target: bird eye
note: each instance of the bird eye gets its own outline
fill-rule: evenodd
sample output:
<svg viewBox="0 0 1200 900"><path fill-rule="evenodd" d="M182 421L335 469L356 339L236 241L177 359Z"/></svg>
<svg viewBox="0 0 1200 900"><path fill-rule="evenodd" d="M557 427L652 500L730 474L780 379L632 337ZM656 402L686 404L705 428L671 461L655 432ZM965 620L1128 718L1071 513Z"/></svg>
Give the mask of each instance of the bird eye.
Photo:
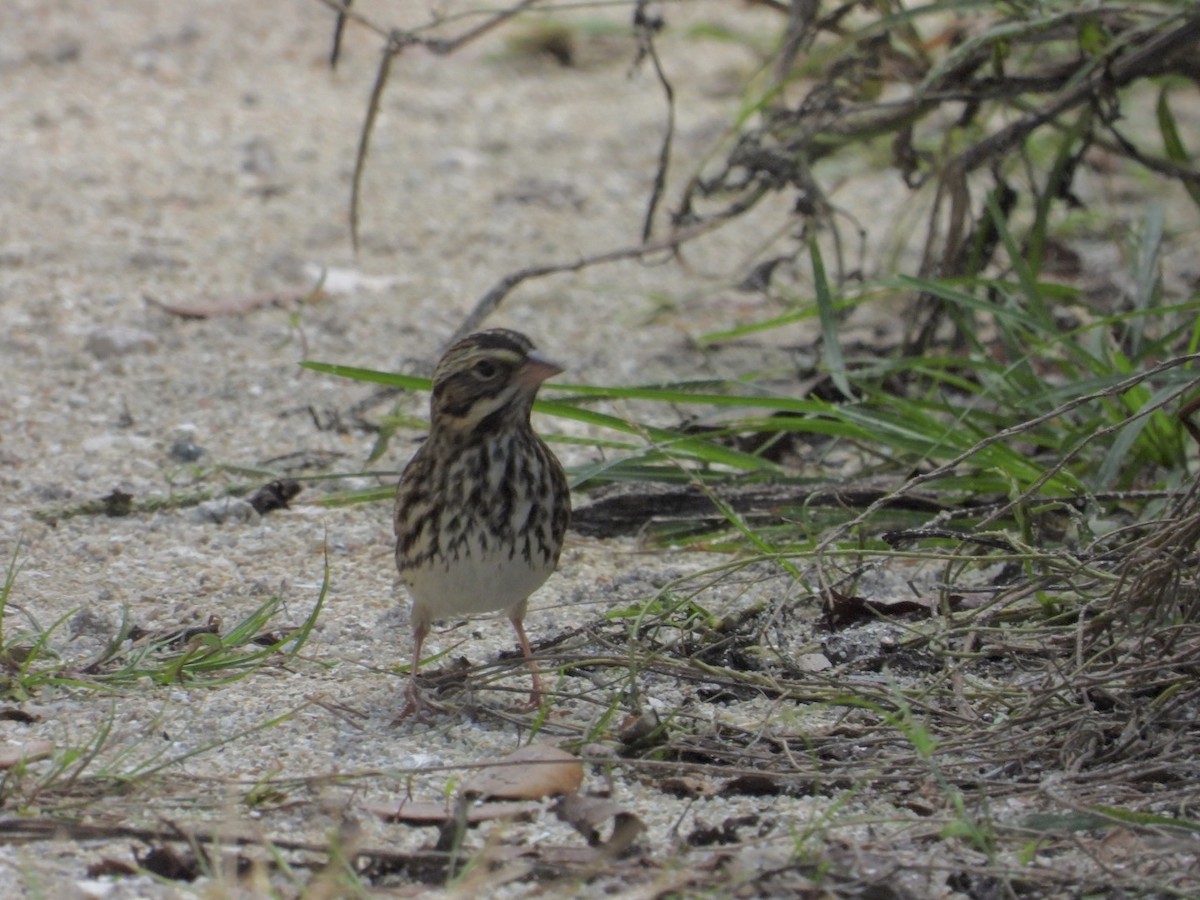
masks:
<svg viewBox="0 0 1200 900"><path fill-rule="evenodd" d="M495 376L497 372L497 368L494 362L485 359L477 361L472 368L472 373L482 380L490 379Z"/></svg>

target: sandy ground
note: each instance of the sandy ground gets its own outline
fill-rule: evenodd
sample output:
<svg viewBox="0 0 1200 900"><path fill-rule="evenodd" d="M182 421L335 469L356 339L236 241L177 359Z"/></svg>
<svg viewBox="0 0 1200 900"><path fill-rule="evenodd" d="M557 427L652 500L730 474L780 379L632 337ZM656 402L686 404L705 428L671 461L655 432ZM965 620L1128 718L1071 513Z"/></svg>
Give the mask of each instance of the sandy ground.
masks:
<svg viewBox="0 0 1200 900"><path fill-rule="evenodd" d="M48 741L53 753L0 782L3 816L48 814L79 804L94 823L200 827L325 845L352 822L366 845L406 850L431 843L431 831L387 823L369 810L406 796L437 802L471 763L507 752L527 740L528 722L493 713L528 684L519 665L507 658L463 714L395 728L409 647L404 599L394 586L388 504L325 509L314 502L331 491L388 482L412 452L420 432L402 429L367 478L309 483L290 511L216 521L218 510L189 507L116 518L88 514L47 522L34 514L125 491L139 502L287 474L360 471L375 437L344 424L369 387L299 369L304 358L406 372L426 367L478 298L511 270L636 244L663 131L664 100L648 67L632 70L633 40L596 22L621 23L623 12L584 11L588 37L575 68L512 52L501 32L444 59L414 48L394 64L366 172L358 254L349 246L348 203L355 148L380 49L376 34L349 27L338 72L327 66L333 16L316 0L91 3L80 0L4 0L0 17L0 556L18 567L3 625L6 645L50 632L44 652L79 667L98 655L124 618L150 630L221 620L227 628L273 598L283 598L272 628L300 625L318 601L328 558L330 586L313 635L298 657L217 689L142 682L107 692L63 685L7 698L34 721L0 720L0 735L11 746ZM763 297L731 290L787 220L785 203L773 213L692 246L683 265L616 264L526 283L488 323L525 330L579 382L619 384L789 368L801 328L749 349L697 350L695 336L775 311ZM527 624L536 642L601 620L604 612L643 600L714 560L644 553L634 543L571 538L560 571L536 597ZM667 854L681 831L759 812L789 826L755 856L730 864L733 878L785 862L832 803L826 798L747 797L678 803L618 772L613 795L646 822L645 846ZM215 886L88 878L87 867L102 857L129 859L131 842L58 839L0 845L0 892L15 896L166 897L233 892L232 879ZM678 152L688 159L720 137L738 108L737 86L759 63L747 43L690 36L680 27L662 36L663 56L678 93ZM504 621L452 623L429 643L482 667L513 646ZM888 222L907 199L893 176L863 172L838 197L873 222ZM606 686L568 698L545 726L546 741L582 734L602 717ZM724 612L796 590L768 571L704 594L705 603ZM497 826L474 843L581 844L570 829L543 815L530 824ZM770 11L717 2L693 5L690 14L759 37L778 25ZM767 721L773 710L750 703L692 713L734 717L746 729ZM424 23L422 3L397 22L395 4L356 4L383 24ZM183 319L162 307L252 306L242 314ZM666 710L673 706L672 680L646 675L643 686ZM304 305L254 301L302 296L324 269L326 294ZM156 770L133 795L104 787ZM915 897L951 894L941 883L904 885ZM590 462L593 452L561 445L566 463ZM270 801L248 803L256 782L271 779ZM507 890L519 896L529 885L517 876ZM400 408L421 416L419 398Z"/></svg>
<svg viewBox="0 0 1200 900"><path fill-rule="evenodd" d="M0 724L10 746L48 740L54 757L5 780L5 813L51 811L59 765L83 778L139 774L162 763L172 789L127 801L91 796L96 821L218 823L267 835L324 841L361 802L395 803L405 778L362 775L486 759L523 741L519 727L492 717L392 728L409 647L403 601L394 588L387 504L327 511L312 502L343 483L310 485L290 511L218 524L196 509L38 521L33 514L124 491L138 500L261 480L299 460L325 460L335 472L361 468L373 436L320 426L370 393L363 385L301 371L303 358L389 369L425 366L483 292L512 269L636 243L663 125L663 100L648 69L630 72L634 44L625 36L598 38L575 69L512 54L498 35L444 59L415 49L395 63L366 176L359 253L349 247L349 176L379 47L374 34L351 27L336 74L327 65L333 18L316 0L249 4L7 0L0 9L0 361L0 555L19 566L4 624L6 642L50 631L47 651L80 666L98 654L124 617L144 628L172 628L219 616L227 628L275 595L284 599L275 627L300 624L317 601L328 547L331 584L317 628L300 659L217 690L143 684L106 694L61 686L9 698L37 720ZM516 292L489 323L522 329L569 366L572 381L620 383L736 370L739 361L700 354L689 340L707 327L727 324L731 297L755 314L762 300L730 294L726 286L763 238L734 232L694 256L689 267L622 264L532 283ZM629 544L575 540L527 621L534 638L586 624L613 606L640 600L702 561L646 557ZM87 865L104 856L130 859L128 843L57 841L0 846L0 882L32 896L173 896L193 889L136 878L110 884L87 878ZM677 34L664 40L680 75L680 146L701 147L725 128L738 97L725 87L756 65L745 45L686 40ZM505 623L484 621L434 635L433 644L485 662L512 645ZM158 305L213 307L302 292L326 269L326 296L303 307L267 305L237 316L185 320ZM296 779L294 793L270 813L250 812L238 799L261 778ZM429 831L390 827L363 815L371 843L412 848L430 840ZM402 467L419 434L404 430L374 468L386 474ZM661 842L680 810L647 808L638 811ZM417 795L438 800L449 776L441 770L415 781ZM736 26L755 32L774 20L735 9ZM579 723L598 713L585 703L563 714ZM507 689L523 690L524 674L508 666ZM339 717L312 700L355 711ZM387 6L358 4L381 19Z"/></svg>

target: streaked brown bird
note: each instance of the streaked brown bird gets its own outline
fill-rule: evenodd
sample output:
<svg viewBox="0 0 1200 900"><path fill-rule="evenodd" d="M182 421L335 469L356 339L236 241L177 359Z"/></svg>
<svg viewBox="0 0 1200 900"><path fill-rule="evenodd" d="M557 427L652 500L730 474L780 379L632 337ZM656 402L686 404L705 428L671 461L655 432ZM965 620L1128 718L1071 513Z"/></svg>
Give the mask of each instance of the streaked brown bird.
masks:
<svg viewBox="0 0 1200 900"><path fill-rule="evenodd" d="M418 712L424 705L416 682L421 650L434 619L506 610L533 678L528 709L541 704L541 682L523 623L529 598L557 567L570 515L569 487L559 461L530 425L531 406L542 382L564 370L537 352L528 337L511 330L497 329L476 333L450 346L438 364L433 377L430 435L403 471L397 487L394 517L397 567L412 599L413 657L401 720Z"/></svg>

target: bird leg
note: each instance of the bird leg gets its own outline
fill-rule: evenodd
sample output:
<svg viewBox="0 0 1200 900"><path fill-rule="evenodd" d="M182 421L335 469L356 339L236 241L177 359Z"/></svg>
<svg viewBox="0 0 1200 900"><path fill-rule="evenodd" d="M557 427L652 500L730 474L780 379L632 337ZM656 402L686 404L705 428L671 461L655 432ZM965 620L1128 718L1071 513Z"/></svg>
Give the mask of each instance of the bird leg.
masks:
<svg viewBox="0 0 1200 900"><path fill-rule="evenodd" d="M519 711L526 712L536 709L541 705L542 693L540 674L532 655L531 647L523 625L524 603L517 614L512 615L510 619L518 638L521 649L532 678L532 688L530 696L527 702L518 707Z"/></svg>
<svg viewBox="0 0 1200 900"><path fill-rule="evenodd" d="M421 696L417 681L418 670L423 643L429 632L430 626L427 622L414 621L413 628L413 651L409 677L405 691L406 704L393 722L394 725L411 716L421 717L420 713L426 705Z"/></svg>

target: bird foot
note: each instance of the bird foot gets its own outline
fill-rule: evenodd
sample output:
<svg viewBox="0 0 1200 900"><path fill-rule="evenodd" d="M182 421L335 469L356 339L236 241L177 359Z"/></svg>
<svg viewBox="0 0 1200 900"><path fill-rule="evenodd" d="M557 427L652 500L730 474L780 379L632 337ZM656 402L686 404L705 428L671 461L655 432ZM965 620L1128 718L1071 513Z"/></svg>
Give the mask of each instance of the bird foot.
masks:
<svg viewBox="0 0 1200 900"><path fill-rule="evenodd" d="M433 711L443 711L444 707L427 699L411 683L405 693L406 703L400 712L390 723L391 727L395 727L409 719L418 722L429 722Z"/></svg>
<svg viewBox="0 0 1200 900"><path fill-rule="evenodd" d="M541 692L538 691L531 694L526 701L511 708L511 712L524 714L532 712L537 710L541 707L543 698Z"/></svg>
<svg viewBox="0 0 1200 900"><path fill-rule="evenodd" d="M422 705L415 705L409 702L394 719L390 723L390 727L396 727L408 720L419 722L423 722L428 720L427 712Z"/></svg>

